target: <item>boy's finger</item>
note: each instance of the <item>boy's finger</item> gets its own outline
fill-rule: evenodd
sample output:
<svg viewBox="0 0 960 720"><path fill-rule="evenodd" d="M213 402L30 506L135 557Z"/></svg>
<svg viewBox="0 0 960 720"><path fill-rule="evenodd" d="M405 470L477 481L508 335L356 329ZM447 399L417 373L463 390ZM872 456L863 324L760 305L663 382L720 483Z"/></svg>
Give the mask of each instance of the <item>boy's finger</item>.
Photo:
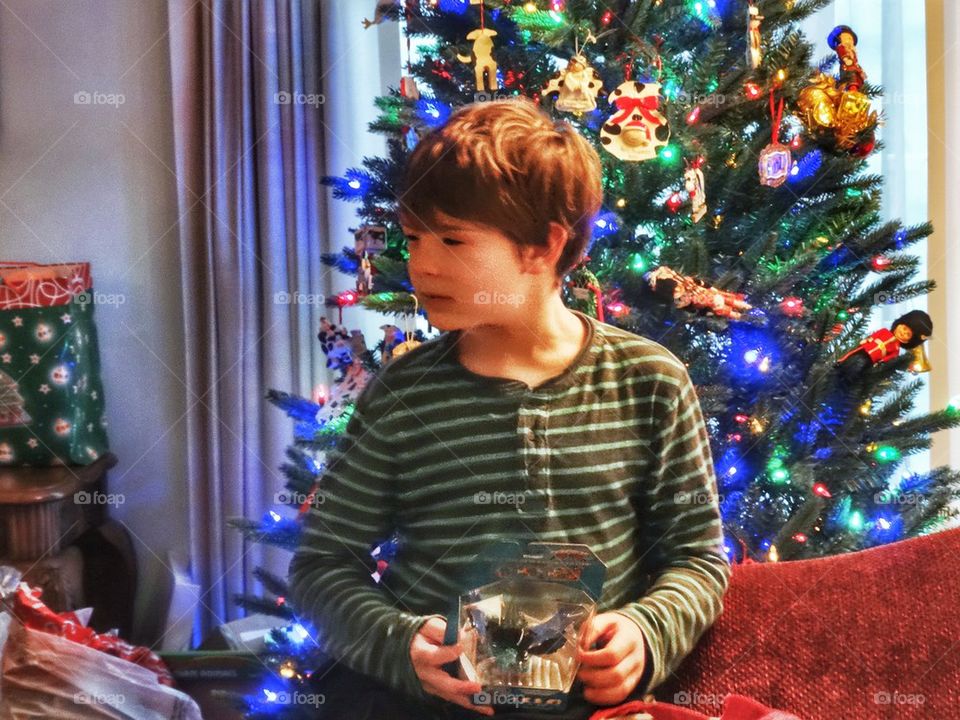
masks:
<svg viewBox="0 0 960 720"><path fill-rule="evenodd" d="M429 645L424 651L424 656L426 660L430 665L439 666L458 659L461 653L461 649L459 645Z"/></svg>
<svg viewBox="0 0 960 720"><path fill-rule="evenodd" d="M602 637L610 634L615 624L609 619L598 622L596 617L594 620L589 626L584 634L582 645L583 649L588 649Z"/></svg>
<svg viewBox="0 0 960 720"><path fill-rule="evenodd" d="M483 688L479 683L470 681L457 679L450 676L443 672L438 670L429 674L426 679L434 689L436 694L452 701L454 698L469 699L474 695L482 692Z"/></svg>
<svg viewBox="0 0 960 720"><path fill-rule="evenodd" d="M581 664L591 667L608 667L615 666L632 651L634 643L626 634L615 634L604 647L598 650L580 650Z"/></svg>
<svg viewBox="0 0 960 720"><path fill-rule="evenodd" d="M443 644L444 636L446 629L446 622L435 617L430 619L421 626L420 631L427 639L437 644Z"/></svg>

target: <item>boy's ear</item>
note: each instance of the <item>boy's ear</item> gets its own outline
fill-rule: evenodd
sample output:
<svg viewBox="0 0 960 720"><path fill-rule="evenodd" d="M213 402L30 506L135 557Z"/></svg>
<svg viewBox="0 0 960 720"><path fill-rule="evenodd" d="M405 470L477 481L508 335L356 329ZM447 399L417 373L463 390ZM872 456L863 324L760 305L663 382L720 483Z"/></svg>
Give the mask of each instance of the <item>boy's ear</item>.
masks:
<svg viewBox="0 0 960 720"><path fill-rule="evenodd" d="M545 273L554 274L557 263L569 239L569 231L557 222L549 221L545 245L527 245L520 248L525 272L533 274Z"/></svg>

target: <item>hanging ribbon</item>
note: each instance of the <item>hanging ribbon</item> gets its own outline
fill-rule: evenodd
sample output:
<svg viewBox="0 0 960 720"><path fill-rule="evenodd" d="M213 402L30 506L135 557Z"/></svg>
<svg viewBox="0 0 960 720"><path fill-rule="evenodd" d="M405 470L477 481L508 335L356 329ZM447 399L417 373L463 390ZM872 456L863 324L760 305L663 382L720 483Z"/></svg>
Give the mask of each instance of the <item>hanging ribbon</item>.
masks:
<svg viewBox="0 0 960 720"><path fill-rule="evenodd" d="M778 145L779 129L781 124L785 98L781 97L778 109L775 110L774 89L771 87L770 96L770 109L772 125L772 144Z"/></svg>

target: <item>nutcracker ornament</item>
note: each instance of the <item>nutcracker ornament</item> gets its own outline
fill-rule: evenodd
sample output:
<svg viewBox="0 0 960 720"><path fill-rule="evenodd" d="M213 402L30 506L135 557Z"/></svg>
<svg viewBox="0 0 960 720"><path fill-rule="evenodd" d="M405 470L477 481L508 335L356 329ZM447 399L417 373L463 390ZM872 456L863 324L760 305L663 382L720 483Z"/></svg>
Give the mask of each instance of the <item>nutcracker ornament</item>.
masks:
<svg viewBox="0 0 960 720"><path fill-rule="evenodd" d="M761 23L765 18L759 14L759 8L751 1L748 6L748 26L747 59L748 65L753 69L759 68L762 58L761 40L760 29Z"/></svg>
<svg viewBox="0 0 960 720"><path fill-rule="evenodd" d="M580 114L593 111L597 106L597 96L603 89L602 81L583 54L578 53L570 59L565 69L556 73L541 92L541 96L558 95L554 106L560 111Z"/></svg>
<svg viewBox="0 0 960 720"><path fill-rule="evenodd" d="M640 161L656 158L658 148L667 144L670 136L670 131L667 119L659 110L661 85L656 82L625 81L610 94L610 101L617 111L601 128L600 138L602 146L613 155L624 161Z"/></svg>
<svg viewBox="0 0 960 720"><path fill-rule="evenodd" d="M866 75L859 63L856 48L858 40L856 33L847 25L839 25L828 35L828 44L837 53L840 64L839 83L840 89L844 91L860 91L865 83Z"/></svg>
<svg viewBox="0 0 960 720"><path fill-rule="evenodd" d="M711 286L699 279L681 274L666 266L661 266L643 276L655 298L673 303L679 309L687 308L730 319L740 319L743 313L752 309L751 305L746 302L744 294L730 292Z"/></svg>
<svg viewBox="0 0 960 720"><path fill-rule="evenodd" d="M697 159L692 165L688 161L684 176L684 185L691 202L691 217L694 223L698 223L703 218L707 211L705 192L705 184L704 175L701 169L703 157Z"/></svg>
<svg viewBox="0 0 960 720"><path fill-rule="evenodd" d="M912 350L914 355L914 362L911 368L916 372L928 370L929 366L922 345L932 334L933 326L931 317L924 311L914 310L896 319L889 329L883 328L873 333L856 347L841 357L836 364L842 378L849 383L860 377L866 369L881 362L888 362L898 357L901 349Z"/></svg>

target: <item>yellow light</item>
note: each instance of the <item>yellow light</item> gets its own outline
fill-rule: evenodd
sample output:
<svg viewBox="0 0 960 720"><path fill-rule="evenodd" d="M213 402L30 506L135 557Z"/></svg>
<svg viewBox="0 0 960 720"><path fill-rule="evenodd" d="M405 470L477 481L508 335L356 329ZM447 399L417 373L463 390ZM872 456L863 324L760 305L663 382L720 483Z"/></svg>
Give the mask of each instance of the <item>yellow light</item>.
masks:
<svg viewBox="0 0 960 720"><path fill-rule="evenodd" d="M280 667L280 673L283 678L289 679L295 676L296 672L291 663L287 662Z"/></svg>
<svg viewBox="0 0 960 720"><path fill-rule="evenodd" d="M523 6L527 13L532 13L537 12L537 5L533 2L528 2Z"/></svg>
<svg viewBox="0 0 960 720"><path fill-rule="evenodd" d="M625 207L626 203L626 202L625 198L619 198L616 203L617 207L621 208Z"/></svg>
<svg viewBox="0 0 960 720"><path fill-rule="evenodd" d="M868 399L860 406L859 410L860 414L865 416L869 415L872 404L872 400Z"/></svg>
<svg viewBox="0 0 960 720"><path fill-rule="evenodd" d="M787 75L785 70L781 68L776 72L776 77L779 83L783 83L786 79Z"/></svg>
<svg viewBox="0 0 960 720"><path fill-rule="evenodd" d="M779 554L775 545L771 545L768 555L768 559L772 562L776 562L779 561Z"/></svg>
<svg viewBox="0 0 960 720"><path fill-rule="evenodd" d="M876 442L872 442L868 444L867 444L865 450L866 448L866 451L871 453L875 452L878 446Z"/></svg>
<svg viewBox="0 0 960 720"><path fill-rule="evenodd" d="M715 228L719 228L723 221L724 217L722 214L718 214L713 217L713 224Z"/></svg>
<svg viewBox="0 0 960 720"><path fill-rule="evenodd" d="M728 158L725 163L728 167L735 168L737 164L736 161L736 154L731 154Z"/></svg>
<svg viewBox="0 0 960 720"><path fill-rule="evenodd" d="M763 432L765 428L765 424L761 420L757 418L752 418L750 423L751 431L755 434L759 434Z"/></svg>
<svg viewBox="0 0 960 720"><path fill-rule="evenodd" d="M830 240L827 236L821 235L816 238L815 242L822 247L829 246Z"/></svg>

